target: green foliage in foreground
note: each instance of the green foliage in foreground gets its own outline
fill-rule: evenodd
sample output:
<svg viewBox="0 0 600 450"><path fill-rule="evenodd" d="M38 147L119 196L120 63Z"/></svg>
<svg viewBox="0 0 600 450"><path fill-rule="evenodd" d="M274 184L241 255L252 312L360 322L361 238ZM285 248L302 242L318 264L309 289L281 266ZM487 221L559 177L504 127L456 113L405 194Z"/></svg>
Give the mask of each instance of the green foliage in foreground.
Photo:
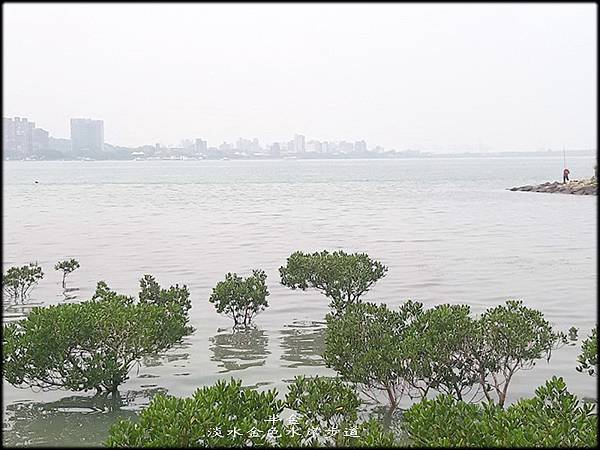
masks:
<svg viewBox="0 0 600 450"><path fill-rule="evenodd" d="M125 381L133 365L146 355L153 355L166 350L192 330L187 324L187 311L177 302L160 303L160 298L144 298L135 303L133 298L117 294L103 282L99 282L92 300L76 304L66 304L33 308L28 317L18 322L4 326L3 339L3 366L5 380L18 387L36 387L44 389L64 388L76 391L86 391L92 389L116 392L119 385ZM189 293L185 287L178 292L178 297L188 297Z"/></svg>
<svg viewBox="0 0 600 450"><path fill-rule="evenodd" d="M262 446L290 447L307 446L379 446L394 445L393 435L383 430L382 426L373 421L359 423L353 419L358 401L350 389L335 381L323 379L303 379L296 379L287 400L297 405L304 401L317 408L313 415L304 415L304 410L294 405L293 415L285 417L286 402L277 399L277 390L261 392L248 388L242 388L240 380L218 381L215 385L198 389L191 398L177 398L160 394L155 397L147 408L142 411L139 422L121 420L112 426L106 445L113 447L171 447ZM349 414L342 413L338 415L347 420L348 428L339 428L332 421L330 427L323 429L313 425L322 422L327 416L331 421L335 415L318 397L327 389L337 408Z"/></svg>
<svg viewBox="0 0 600 450"><path fill-rule="evenodd" d="M441 395L432 400L425 400L414 405L403 414L403 426L413 446L439 447L597 447L597 417L592 411L594 407L588 404L581 404L576 396L569 393L562 378L553 378L537 389L535 397L521 400L505 409L491 403L480 405L466 403L455 399L448 395Z"/></svg>
<svg viewBox="0 0 600 450"><path fill-rule="evenodd" d="M568 343L567 337L562 333L554 332L551 325L544 317L542 312L524 306L522 301L509 300L505 304L486 310L479 320L479 346L475 353L477 370L480 374L483 391L488 401L492 400L491 391L496 394L498 404L502 407L505 403L509 385L515 373L523 369L528 369L533 367L538 359L545 358L549 360L552 352L558 345Z"/></svg>
<svg viewBox="0 0 600 450"><path fill-rule="evenodd" d="M223 281L218 282L214 288L210 296L209 301L214 304L218 313L223 313L234 320L234 326L242 325L246 326L250 325L254 317L268 306L266 298L269 294L266 284L266 275L264 271L260 270L254 270L253 275L244 279L235 273L228 273Z"/></svg>
<svg viewBox="0 0 600 450"><path fill-rule="evenodd" d="M355 386L346 384L340 378L326 378L317 376L309 378L302 376L297 376L289 387L285 400L287 407L296 411L300 414L304 425L326 428L334 426L341 428L352 425L357 419L357 414L360 403Z"/></svg>
<svg viewBox="0 0 600 450"><path fill-rule="evenodd" d="M62 283L62 287L65 288L66 286L66 276L80 267L80 263L72 258L68 260L59 261L54 267L55 270L61 270L63 273Z"/></svg>
<svg viewBox="0 0 600 450"><path fill-rule="evenodd" d="M524 306L521 301L509 300L503 305L488 309L478 319L470 317L470 308L465 305L441 305L423 311L421 303L407 301L396 309L389 309L385 304L359 303L348 306L340 315L328 313L324 358L328 366L337 371L344 380L357 384L367 396L376 401L376 390L386 393L391 411L395 408L402 396L406 394L413 398L424 398L431 392L448 394L458 400L479 401L483 399L497 402L500 407L504 406L511 381L517 371L533 367L539 358L549 358L553 349L568 340L564 334L555 332L541 312Z"/></svg>
<svg viewBox="0 0 600 450"><path fill-rule="evenodd" d="M19 267L11 267L2 277L2 285L4 293L10 298L16 301L18 300L23 301L27 298L30 292L37 284L43 278L44 274L37 262Z"/></svg>
<svg viewBox="0 0 600 450"><path fill-rule="evenodd" d="M473 350L477 344L477 321L470 317L470 308L466 305L455 305L443 304L422 312L404 332L401 344L402 350L405 357L406 365L402 375L410 386L417 390L419 397L425 398L431 390L448 394L460 401L473 390L479 379L479 374L473 370L475 362L475 354Z"/></svg>
<svg viewBox="0 0 600 450"><path fill-rule="evenodd" d="M594 376L597 374L597 359L598 355L597 338L597 328L594 327L589 337L582 342L582 349L581 353L578 357L579 366L575 369L580 372L587 371L589 375Z"/></svg>
<svg viewBox="0 0 600 450"><path fill-rule="evenodd" d="M386 274L388 268L379 262L371 259L367 254L361 253L348 254L343 251L336 251L331 253L325 251L308 254L298 251L292 254L287 260L286 266L280 267L281 283L293 289L301 289L314 288L320 291L331 300L330 306L336 311L341 312L350 304L360 302L360 297L370 289L372 285Z"/></svg>
<svg viewBox="0 0 600 450"><path fill-rule="evenodd" d="M324 358L327 365L337 371L344 380L357 384L365 395L377 402L377 392L384 392L387 396L390 407L394 409L408 388L405 376L406 360L403 345L404 333L406 329L421 313L422 304L407 300L398 310L389 310L385 304L361 303L349 305L341 316L330 314L326 315L327 325Z"/></svg>

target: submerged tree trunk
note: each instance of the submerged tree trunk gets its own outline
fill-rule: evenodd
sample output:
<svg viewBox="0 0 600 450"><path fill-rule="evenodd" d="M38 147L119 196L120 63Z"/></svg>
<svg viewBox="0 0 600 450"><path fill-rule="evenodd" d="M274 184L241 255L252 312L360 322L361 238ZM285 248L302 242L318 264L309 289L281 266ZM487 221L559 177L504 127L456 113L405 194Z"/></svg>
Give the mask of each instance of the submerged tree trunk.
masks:
<svg viewBox="0 0 600 450"><path fill-rule="evenodd" d="M383 420L383 425L384 429L389 431L390 430L393 416L394 410L390 408L386 408L384 413Z"/></svg>
<svg viewBox="0 0 600 450"><path fill-rule="evenodd" d="M392 412L396 409L397 405L397 399L395 398L393 388L387 384L386 389L386 393L387 391L390 407L390 412Z"/></svg>

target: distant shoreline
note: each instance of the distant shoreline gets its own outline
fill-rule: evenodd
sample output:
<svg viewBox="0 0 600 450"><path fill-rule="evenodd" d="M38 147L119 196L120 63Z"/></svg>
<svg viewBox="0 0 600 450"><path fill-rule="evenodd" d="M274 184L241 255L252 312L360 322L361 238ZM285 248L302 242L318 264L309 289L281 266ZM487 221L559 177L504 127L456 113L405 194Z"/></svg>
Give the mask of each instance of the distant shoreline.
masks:
<svg viewBox="0 0 600 450"><path fill-rule="evenodd" d="M225 157L209 157L178 155L170 157L149 157L93 158L84 157L74 158L50 158L52 159L30 157L21 159L3 158L3 162L14 161L39 162L44 161L82 161L86 162L99 161L223 161L234 160L238 161L283 160L359 160L422 159L441 159L496 158L536 158L545 157L563 158L563 153L556 151L522 152L507 152L479 153L474 152L452 153L426 153L406 155L398 153L392 155L378 154L356 155L341 155L329 154L325 155L309 154L298 156L277 157L269 155L261 156L257 155L253 156L232 155ZM597 150L581 150L568 153L568 158L597 157Z"/></svg>

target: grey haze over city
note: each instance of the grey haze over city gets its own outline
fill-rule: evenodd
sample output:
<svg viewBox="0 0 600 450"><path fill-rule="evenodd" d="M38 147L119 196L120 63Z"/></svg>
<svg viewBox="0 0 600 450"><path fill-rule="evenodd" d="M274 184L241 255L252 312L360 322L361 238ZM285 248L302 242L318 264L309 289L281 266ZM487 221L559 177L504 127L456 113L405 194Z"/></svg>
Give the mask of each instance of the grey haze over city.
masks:
<svg viewBox="0 0 600 450"><path fill-rule="evenodd" d="M188 142L216 148L230 142L234 149L241 137L250 150L255 139L268 150L275 143L298 145L297 134L307 141L365 143L370 148L458 153L467 150L488 152L575 149L595 149L597 110L596 4L375 4L44 4L8 4L3 4L4 117L25 117L56 138L71 138L71 118L102 119L105 143L132 148L146 145L181 146Z"/></svg>

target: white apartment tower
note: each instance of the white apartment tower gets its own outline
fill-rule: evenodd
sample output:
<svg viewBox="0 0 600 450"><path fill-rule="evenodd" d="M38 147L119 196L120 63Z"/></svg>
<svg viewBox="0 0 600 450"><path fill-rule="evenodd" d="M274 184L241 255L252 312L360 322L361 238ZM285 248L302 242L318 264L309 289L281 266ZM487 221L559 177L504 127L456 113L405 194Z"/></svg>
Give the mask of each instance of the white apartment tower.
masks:
<svg viewBox="0 0 600 450"><path fill-rule="evenodd" d="M104 150L104 135L103 120L98 120L76 118L70 120L71 134L71 147L73 152L89 151L94 152L100 152Z"/></svg>
<svg viewBox="0 0 600 450"><path fill-rule="evenodd" d="M304 153L305 151L305 137L302 135L296 134L294 137L294 147L295 153Z"/></svg>

